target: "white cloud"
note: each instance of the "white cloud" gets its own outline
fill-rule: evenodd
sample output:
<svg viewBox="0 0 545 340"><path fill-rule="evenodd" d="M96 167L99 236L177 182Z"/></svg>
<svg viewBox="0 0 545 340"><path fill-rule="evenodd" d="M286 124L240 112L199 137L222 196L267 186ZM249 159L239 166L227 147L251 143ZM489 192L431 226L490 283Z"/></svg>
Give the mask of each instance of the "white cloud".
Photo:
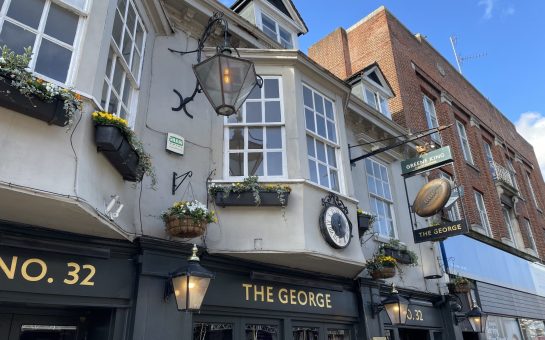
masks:
<svg viewBox="0 0 545 340"><path fill-rule="evenodd" d="M485 11L483 17L485 19L491 19L492 17L492 13L496 0L480 0L478 3L479 6L483 6L485 7Z"/></svg>
<svg viewBox="0 0 545 340"><path fill-rule="evenodd" d="M515 124L517 131L529 142L533 145L535 154L536 154L542 173L545 178L545 116L536 112L526 112L521 115Z"/></svg>

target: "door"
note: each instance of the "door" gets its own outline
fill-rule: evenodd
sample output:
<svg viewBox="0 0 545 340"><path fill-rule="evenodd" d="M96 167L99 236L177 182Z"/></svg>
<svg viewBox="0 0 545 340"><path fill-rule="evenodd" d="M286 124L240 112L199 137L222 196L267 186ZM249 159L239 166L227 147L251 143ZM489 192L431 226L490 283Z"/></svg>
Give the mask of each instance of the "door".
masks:
<svg viewBox="0 0 545 340"><path fill-rule="evenodd" d="M413 329L399 329L399 339L402 340L430 340L429 334L429 330Z"/></svg>

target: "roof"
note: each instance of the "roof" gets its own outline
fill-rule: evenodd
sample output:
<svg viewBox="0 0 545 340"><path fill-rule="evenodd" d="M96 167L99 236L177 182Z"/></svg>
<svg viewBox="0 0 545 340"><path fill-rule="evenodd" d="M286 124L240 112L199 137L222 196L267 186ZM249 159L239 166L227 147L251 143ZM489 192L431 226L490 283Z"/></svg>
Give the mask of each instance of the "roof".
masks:
<svg viewBox="0 0 545 340"><path fill-rule="evenodd" d="M351 76L346 79L345 81L352 86L353 85L359 81L362 77L362 75L371 70L374 68L378 69L379 74L380 72L379 78L383 79L385 84L392 94L392 96L395 96L394 92L392 88L377 62L375 62L371 64L356 72ZM376 80L371 77L368 77L375 82L379 85L380 85Z"/></svg>
<svg viewBox="0 0 545 340"><path fill-rule="evenodd" d="M300 23L304 28L305 32L301 32L297 35L300 35L308 32L308 28L302 17L297 9L291 0L265 0L291 19L296 22ZM237 0L229 7L236 13L240 13L252 0ZM296 18L293 17L292 13L295 14Z"/></svg>

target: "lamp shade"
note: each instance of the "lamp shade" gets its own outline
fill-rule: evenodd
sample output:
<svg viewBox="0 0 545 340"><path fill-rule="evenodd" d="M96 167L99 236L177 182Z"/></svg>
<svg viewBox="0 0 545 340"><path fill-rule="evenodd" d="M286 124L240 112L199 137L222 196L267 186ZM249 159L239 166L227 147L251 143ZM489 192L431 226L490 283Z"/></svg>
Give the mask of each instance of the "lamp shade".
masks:
<svg viewBox="0 0 545 340"><path fill-rule="evenodd" d="M392 325L406 324L407 313L409 302L397 293L394 293L382 301L382 305L386 311L389 317Z"/></svg>
<svg viewBox="0 0 545 340"><path fill-rule="evenodd" d="M254 65L251 61L231 56L225 53L219 53L214 56L192 67L201 88L218 115L229 116L236 113L252 90L257 84L257 78Z"/></svg>
<svg viewBox="0 0 545 340"><path fill-rule="evenodd" d="M186 266L183 267L171 274L172 278L172 285L176 299L177 306L178 310L200 310L205 295L211 280L214 278L214 274L203 267L199 264L198 260L189 260Z"/></svg>
<svg viewBox="0 0 545 340"><path fill-rule="evenodd" d="M476 332L480 333L485 332L486 328L487 316L486 314L482 313L481 309L477 306L474 306L466 315L467 318L474 332Z"/></svg>

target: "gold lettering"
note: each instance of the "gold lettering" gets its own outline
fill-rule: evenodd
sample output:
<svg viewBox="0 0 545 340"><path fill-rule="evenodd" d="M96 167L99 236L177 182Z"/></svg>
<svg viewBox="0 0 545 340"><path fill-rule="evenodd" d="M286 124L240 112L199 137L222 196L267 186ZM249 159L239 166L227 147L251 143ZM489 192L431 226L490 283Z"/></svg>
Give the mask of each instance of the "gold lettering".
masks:
<svg viewBox="0 0 545 340"><path fill-rule="evenodd" d="M308 299L307 295L305 291L299 291L297 295L298 303L301 305L306 305L308 301ZM300 297L304 297L304 301L302 298Z"/></svg>
<svg viewBox="0 0 545 340"><path fill-rule="evenodd" d="M315 297L314 293L313 292L309 292L309 306L316 306Z"/></svg>
<svg viewBox="0 0 545 340"><path fill-rule="evenodd" d="M331 298L330 294L325 294L326 306L328 308L332 308L331 302Z"/></svg>
<svg viewBox="0 0 545 340"><path fill-rule="evenodd" d="M45 262L43 260L35 258L30 258L32 259L27 259L22 265L21 269L21 273L23 277L25 280L33 282L41 280L46 274L47 272L47 266ZM36 276L30 276L27 271L28 266L33 263L35 263L41 266L41 273Z"/></svg>
<svg viewBox="0 0 545 340"><path fill-rule="evenodd" d="M295 305L296 305L296 290L292 289L290 289L290 304Z"/></svg>
<svg viewBox="0 0 545 340"><path fill-rule="evenodd" d="M273 295L273 287L269 286L267 288L267 297L266 301L269 302L274 302Z"/></svg>
<svg viewBox="0 0 545 340"><path fill-rule="evenodd" d="M258 301L257 300L258 295L261 296L261 300L263 303L264 299L264 293L265 295L264 288L266 287L262 286L259 286L260 288L259 292L258 290L258 286L254 285L254 301Z"/></svg>
<svg viewBox="0 0 545 340"><path fill-rule="evenodd" d="M410 309L407 309L407 317L406 315L407 320L412 320L413 318L413 317L412 313Z"/></svg>
<svg viewBox="0 0 545 340"><path fill-rule="evenodd" d="M17 256L12 256L11 265L9 269L1 257L0 258L0 267L4 273L5 273L8 279L14 279L15 272L18 258Z"/></svg>
<svg viewBox="0 0 545 340"><path fill-rule="evenodd" d="M317 305L322 308L324 307L324 295L322 293L318 293L317 295L316 293L316 297Z"/></svg>
<svg viewBox="0 0 545 340"><path fill-rule="evenodd" d="M246 301L249 301L249 290L252 286L252 284L243 283L242 285L245 289L245 295Z"/></svg>
<svg viewBox="0 0 545 340"><path fill-rule="evenodd" d="M288 302L288 298L287 294L288 290L284 288L281 288L278 292L279 301L283 304L287 304Z"/></svg>
<svg viewBox="0 0 545 340"><path fill-rule="evenodd" d="M79 279L79 275L78 274L80 270L80 265L74 262L70 262L66 264L68 267L72 267L74 270L68 272L67 276L68 275L73 278L71 280L65 279L62 281L66 284L71 285L76 284Z"/></svg>

